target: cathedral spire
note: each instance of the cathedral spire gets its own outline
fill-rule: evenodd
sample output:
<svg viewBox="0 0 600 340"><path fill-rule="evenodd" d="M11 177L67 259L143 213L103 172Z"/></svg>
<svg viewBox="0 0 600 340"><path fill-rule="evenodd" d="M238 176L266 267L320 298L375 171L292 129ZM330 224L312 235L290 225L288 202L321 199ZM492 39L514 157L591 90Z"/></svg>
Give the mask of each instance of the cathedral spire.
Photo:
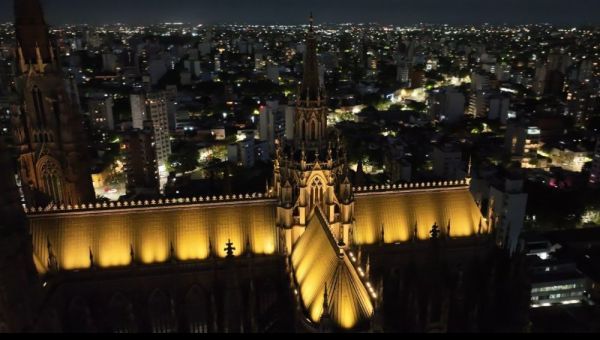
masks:
<svg viewBox="0 0 600 340"><path fill-rule="evenodd" d="M17 42L21 49L20 56L22 55L23 60L19 62L26 64L38 64L39 59L44 63L52 63L50 39L48 31L48 27L44 18L43 10L39 0L14 0L15 20L15 30ZM20 71L25 72L25 70Z"/></svg>
<svg viewBox="0 0 600 340"><path fill-rule="evenodd" d="M317 55L317 41L314 29L314 20L311 12L310 23L306 39L306 47L304 59L304 66L303 79L300 91L300 98L303 100L309 100L311 101L318 100L322 94L319 78L319 71Z"/></svg>

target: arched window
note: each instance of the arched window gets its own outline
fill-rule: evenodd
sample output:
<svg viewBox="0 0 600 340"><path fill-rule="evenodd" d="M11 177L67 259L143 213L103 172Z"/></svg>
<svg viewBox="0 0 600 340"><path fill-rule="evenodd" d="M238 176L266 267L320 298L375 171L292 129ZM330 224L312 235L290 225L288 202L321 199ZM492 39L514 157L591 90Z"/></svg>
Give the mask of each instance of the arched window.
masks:
<svg viewBox="0 0 600 340"><path fill-rule="evenodd" d="M67 311L68 329L69 331L79 333L88 332L92 332L96 331L94 324L92 319L91 312L86 302L83 298L79 297L75 297L70 303Z"/></svg>
<svg viewBox="0 0 600 340"><path fill-rule="evenodd" d="M317 125L315 120L312 120L311 123L310 134L311 132L311 140L313 141L317 139Z"/></svg>
<svg viewBox="0 0 600 340"><path fill-rule="evenodd" d="M121 294L118 293L111 298L108 307L109 315L108 315L111 331L115 333L129 333L136 332L137 328L135 324L135 318L131 302Z"/></svg>
<svg viewBox="0 0 600 340"><path fill-rule="evenodd" d="M48 158L42 162L40 169L41 177L43 188L39 188L47 195L51 198L53 202L58 203L63 203L63 188L62 173L59 165L54 159Z"/></svg>
<svg viewBox="0 0 600 340"><path fill-rule="evenodd" d="M44 104L43 97L41 92L37 86L35 86L32 91L32 95L36 117L37 122L38 126L43 127L46 125L46 121Z"/></svg>
<svg viewBox="0 0 600 340"><path fill-rule="evenodd" d="M185 300L185 314L188 330L191 333L208 333L208 316L207 309L209 305L205 292L199 286L195 286L187 293Z"/></svg>
<svg viewBox="0 0 600 340"><path fill-rule="evenodd" d="M323 184L320 178L316 177L313 181L311 185L311 195L310 199L311 205L313 207L322 203L323 201Z"/></svg>
<svg viewBox="0 0 600 340"><path fill-rule="evenodd" d="M156 289L150 297L148 302L149 306L150 318L153 333L169 333L176 332L176 325L172 303L168 296L163 292Z"/></svg>

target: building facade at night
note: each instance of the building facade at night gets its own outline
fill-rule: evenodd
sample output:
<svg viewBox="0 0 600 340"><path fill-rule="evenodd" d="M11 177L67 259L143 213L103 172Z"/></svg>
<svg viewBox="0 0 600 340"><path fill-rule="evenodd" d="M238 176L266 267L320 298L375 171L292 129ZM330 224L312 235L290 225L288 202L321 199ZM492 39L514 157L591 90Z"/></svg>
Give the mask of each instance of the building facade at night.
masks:
<svg viewBox="0 0 600 340"><path fill-rule="evenodd" d="M294 136L286 141L276 140L273 177L265 192L252 194L95 203L87 199L81 170L75 178L80 186L71 187L67 176L52 187L65 192L51 196L60 204L50 205L31 203L21 209L13 176L3 176L0 187L11 195L0 201L0 209L12 212L0 225L3 242L11 237L20 240L11 248L1 248L0 266L18 274L0 277L0 317L0 329L12 331L111 332L272 332L395 331L430 332L504 330L524 330L529 296L521 280L521 264L496 248L494 219L485 219L469 190L470 178L461 180L355 187L351 182L343 143L327 130L326 92L318 77L317 42L311 19L304 59L304 77L297 94ZM48 73L54 66L48 42L48 63L38 56L36 67L22 62L24 79L35 75L41 84L59 79L57 73ZM78 123L56 126L56 141L74 127ZM66 155L69 165L80 166L80 154L73 150ZM10 166L6 150L2 148L3 165ZM18 139L23 167L24 142ZM21 306L20 314L11 313L13 306ZM17 134L35 130L17 127ZM54 111L41 111L42 120ZM38 9L38 1L25 1ZM15 267L14 258L26 264ZM30 40L18 36L26 47ZM65 165L56 157L55 167Z"/></svg>

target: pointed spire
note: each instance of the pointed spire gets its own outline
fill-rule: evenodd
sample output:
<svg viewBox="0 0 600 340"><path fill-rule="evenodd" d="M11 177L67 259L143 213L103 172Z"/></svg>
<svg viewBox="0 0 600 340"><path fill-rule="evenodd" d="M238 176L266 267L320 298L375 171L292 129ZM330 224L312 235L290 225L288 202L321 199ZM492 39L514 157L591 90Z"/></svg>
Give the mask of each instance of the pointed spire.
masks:
<svg viewBox="0 0 600 340"><path fill-rule="evenodd" d="M54 52L54 48L51 42L49 44L49 48L50 58L52 63L55 64L56 60Z"/></svg>
<svg viewBox="0 0 600 340"><path fill-rule="evenodd" d="M250 237L247 237L246 240L245 248L246 256L248 257L252 257L253 253L252 252L252 247L250 241Z"/></svg>
<svg viewBox="0 0 600 340"><path fill-rule="evenodd" d="M415 221L415 224L413 228L413 241L418 241L418 223L419 222Z"/></svg>
<svg viewBox="0 0 600 340"><path fill-rule="evenodd" d="M25 72L27 68L27 64L24 57L23 50L20 44L18 42L18 57L20 69L20 70L23 74Z"/></svg>
<svg viewBox="0 0 600 340"><path fill-rule="evenodd" d="M35 45L36 63L38 67L38 72L42 72L43 70L43 66L44 62L42 58L42 54L41 53L40 48L37 42L36 41Z"/></svg>
<svg viewBox="0 0 600 340"><path fill-rule="evenodd" d="M14 4L15 14L15 29L16 39L23 51L21 63L47 63L51 61L50 52L50 39L47 25L44 18L44 14L39 0L16 0Z"/></svg>
<svg viewBox="0 0 600 340"><path fill-rule="evenodd" d="M472 154L471 156L470 154L469 159L467 170L467 178L469 178L469 180L472 176Z"/></svg>
<svg viewBox="0 0 600 340"><path fill-rule="evenodd" d="M320 92L319 70L317 56L317 43L314 31L314 19L311 14L309 27L306 40L306 47L304 59L304 65L303 80L301 85L300 96L299 95L301 101L317 100Z"/></svg>
<svg viewBox="0 0 600 340"><path fill-rule="evenodd" d="M95 267L94 257L91 246L89 248L89 252L90 268L92 269L96 268Z"/></svg>
<svg viewBox="0 0 600 340"><path fill-rule="evenodd" d="M130 263L131 265L135 265L136 261L135 258L135 254L133 244L130 244Z"/></svg>
<svg viewBox="0 0 600 340"><path fill-rule="evenodd" d="M48 236L47 240L48 260L48 268L50 272L54 272L58 271L58 262L54 254L52 249L52 245L50 240Z"/></svg>
<svg viewBox="0 0 600 340"><path fill-rule="evenodd" d="M209 235L208 244L208 255L209 257L213 257L215 255L214 252L212 241L211 237Z"/></svg>
<svg viewBox="0 0 600 340"><path fill-rule="evenodd" d="M170 242L170 258L171 262L175 262L177 258L176 256L175 249L173 243L174 242Z"/></svg>

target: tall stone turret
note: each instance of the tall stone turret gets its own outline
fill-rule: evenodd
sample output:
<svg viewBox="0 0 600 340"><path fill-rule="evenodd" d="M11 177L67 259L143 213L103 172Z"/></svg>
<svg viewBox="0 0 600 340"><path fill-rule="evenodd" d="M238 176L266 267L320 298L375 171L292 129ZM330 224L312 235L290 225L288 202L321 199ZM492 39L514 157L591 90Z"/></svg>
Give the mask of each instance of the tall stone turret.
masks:
<svg viewBox="0 0 600 340"><path fill-rule="evenodd" d="M29 206L45 206L51 203L58 205L72 205L92 202L95 197L92 185L86 139L83 126L83 120L76 102L73 98L73 87L63 76L53 48L39 0L17 0L15 4L15 21L19 75L16 79L18 102L14 103L12 113L12 125L15 143L19 153L19 172L25 197Z"/></svg>

